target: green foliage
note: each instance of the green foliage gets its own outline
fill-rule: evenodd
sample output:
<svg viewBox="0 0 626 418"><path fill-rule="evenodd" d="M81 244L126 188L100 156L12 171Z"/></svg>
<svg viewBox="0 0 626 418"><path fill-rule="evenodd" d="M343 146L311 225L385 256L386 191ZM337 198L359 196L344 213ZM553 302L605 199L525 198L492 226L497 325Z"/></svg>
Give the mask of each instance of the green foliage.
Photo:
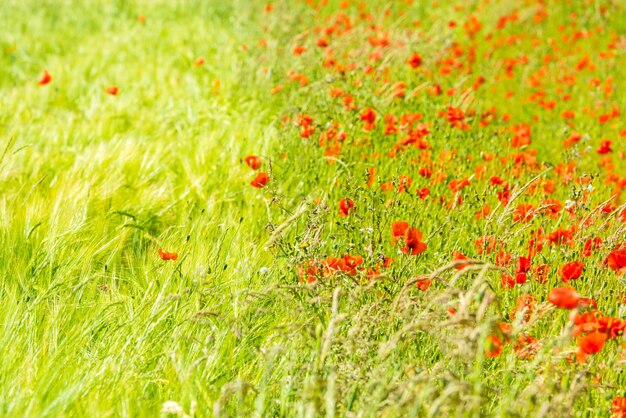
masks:
<svg viewBox="0 0 626 418"><path fill-rule="evenodd" d="M264 12L264 4L250 0L10 1L0 3L0 324L0 415L7 416L344 416L609 416L611 399L626 387L618 348L623 338L608 342L609 349L580 366L570 361L576 351L568 315L541 301L528 322L513 313L517 297L530 292L543 302L549 290L560 283L555 269L573 253L554 249L543 257L555 266L547 284L533 282L504 293L500 287L502 268L486 262L458 272L450 263L452 250L475 254L474 238L485 233L497 234L521 256L530 227L509 222L511 211L499 206L485 183L472 184L460 210L424 203L413 193L385 193L379 186L387 180L397 189L406 173L416 178L418 150L376 162L370 154L387 154L394 142L379 133L363 134L359 114L328 100L328 88L364 84L353 95L360 107L372 106L379 115L418 111L428 116L435 154L454 153L458 158L431 193L452 200L447 183L473 173L470 161L496 149L513 152L503 140L508 134L499 126L469 133L451 129L444 120L434 121L444 102L425 96L398 101L362 75L329 76L320 64L322 55L295 61L290 51L320 16L300 2L275 2L272 13ZM372 270L391 256L396 262L375 276L336 274L311 286L300 280L298 267L345 254L361 255ZM532 133L542 162L541 173L523 172L513 186L522 194L531 180L550 171L550 163L578 159L553 146L562 123L546 117ZM422 55L439 51L452 41L440 32L454 11L448 7L430 10L418 1L394 27L398 34L410 19L427 20ZM315 116L320 132L335 121L349 133L340 157L326 159L314 138L304 141L292 121L305 112ZM509 344L496 359L486 356L486 341L503 320L513 324L512 340L529 331L543 342L533 359L522 359ZM391 242L391 224L402 219L419 228L428 244L428 253L405 257ZM602 284L590 279L580 284L579 293L593 296L608 314L618 316L614 295L623 290L623 280L612 275ZM555 1L553 13L578 12L589 25L611 24L615 31L624 31L623 22ZM241 161L248 154L260 155L271 180L264 190L250 187L251 172ZM290 84L279 94L270 94L272 87L285 82L288 69L308 74L309 85ZM413 77L399 52L387 57L392 77ZM498 210L491 223L475 221L474 212L488 201ZM337 202L347 195L357 203L348 220L337 215ZM622 226L592 226L588 233L605 233L618 243ZM590 278L609 277L595 253L587 271ZM362 26L337 49L351 52L363 37ZM475 99L477 108L510 106L486 95ZM583 195L582 186L557 192L561 200ZM367 187L368 168L378 163L375 187ZM158 248L179 253L178 260L160 260ZM596 176L596 162L581 160L581 170ZM491 20L508 10L504 2L494 2ZM417 289L416 284L427 277L434 281L426 293ZM36 83L45 69L53 76L50 85ZM558 226L543 219L533 219L532 228ZM426 81L412 78L408 90L419 90ZM500 89L514 88L521 79L511 78ZM333 1L323 14L343 10ZM559 19L544 28L556 35ZM105 94L105 88L119 86L118 95ZM523 109L512 106L513 117L523 117ZM603 385L594 389L594 376L601 374ZM611 68L618 80L626 66ZM205 65L193 66L197 57L205 57ZM493 71L486 62L476 72ZM537 50L537 60L548 51Z"/></svg>

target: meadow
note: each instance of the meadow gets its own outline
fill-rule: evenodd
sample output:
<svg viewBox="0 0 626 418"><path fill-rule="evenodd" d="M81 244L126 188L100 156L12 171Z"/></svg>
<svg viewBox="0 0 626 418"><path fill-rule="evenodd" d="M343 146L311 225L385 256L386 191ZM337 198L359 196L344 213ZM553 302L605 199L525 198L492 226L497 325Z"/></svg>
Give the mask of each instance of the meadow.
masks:
<svg viewBox="0 0 626 418"><path fill-rule="evenodd" d="M262 0L3 0L0 11L0 415L10 417L321 417L626 417L626 20L623 0Z"/></svg>

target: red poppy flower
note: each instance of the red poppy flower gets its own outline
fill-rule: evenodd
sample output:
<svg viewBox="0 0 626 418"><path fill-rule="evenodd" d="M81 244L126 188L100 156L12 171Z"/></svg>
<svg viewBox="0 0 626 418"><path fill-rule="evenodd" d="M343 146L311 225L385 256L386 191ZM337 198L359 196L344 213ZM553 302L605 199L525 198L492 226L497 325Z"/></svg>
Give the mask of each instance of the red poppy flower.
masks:
<svg viewBox="0 0 626 418"><path fill-rule="evenodd" d="M613 399L611 407L611 411L613 415L613 418L626 418L626 397L617 397Z"/></svg>
<svg viewBox="0 0 626 418"><path fill-rule="evenodd" d="M409 226L408 222L404 221L398 221L392 223L392 232L393 238L398 238L404 236L406 232L409 228Z"/></svg>
<svg viewBox="0 0 626 418"><path fill-rule="evenodd" d="M419 290L424 291L428 290L432 283L432 279L422 279L417 281L416 286Z"/></svg>
<svg viewBox="0 0 626 418"><path fill-rule="evenodd" d="M527 280L527 272L531 270L531 262L529 258L525 257L519 257L517 262L516 269L516 275L515 282L518 284L524 284Z"/></svg>
<svg viewBox="0 0 626 418"><path fill-rule="evenodd" d="M306 281L309 284L315 283L320 275L320 270L318 266L314 260L309 260L303 265L297 267L300 282Z"/></svg>
<svg viewBox="0 0 626 418"><path fill-rule="evenodd" d="M600 147L595 151L599 154L607 154L612 152L611 145L611 141L605 140L607 141L602 141Z"/></svg>
<svg viewBox="0 0 626 418"><path fill-rule="evenodd" d="M372 167L368 168L368 180L367 185L368 187L372 187L372 186L376 180L376 168Z"/></svg>
<svg viewBox="0 0 626 418"><path fill-rule="evenodd" d="M399 185L398 186L398 192L401 193L405 192L407 188L411 186L413 181L411 178L405 175L401 175L398 180Z"/></svg>
<svg viewBox="0 0 626 418"><path fill-rule="evenodd" d="M205 64L205 58L203 57L198 57L194 62L194 66L199 67Z"/></svg>
<svg viewBox="0 0 626 418"><path fill-rule="evenodd" d="M354 203L351 199L347 198L343 198L340 200L339 207L339 215L343 217L347 217L349 213L350 210L354 208Z"/></svg>
<svg viewBox="0 0 626 418"><path fill-rule="evenodd" d="M465 263L461 263L464 261L468 260L468 257L458 251L454 251L453 256L453 262L460 262L460 264L455 266L455 269L460 270L464 269L468 265Z"/></svg>
<svg viewBox="0 0 626 418"><path fill-rule="evenodd" d="M381 184L381 189L386 192L387 191L394 190L394 186L392 182L391 181Z"/></svg>
<svg viewBox="0 0 626 418"><path fill-rule="evenodd" d="M361 114L360 119L365 122L364 127L365 130L369 131L375 129L376 114L374 110L368 107L368 108L364 109L362 113Z"/></svg>
<svg viewBox="0 0 626 418"><path fill-rule="evenodd" d="M511 140L511 146L515 148L522 148L530 145L531 141L531 126L524 124L513 127L514 136Z"/></svg>
<svg viewBox="0 0 626 418"><path fill-rule="evenodd" d="M559 216L562 209L562 205L560 201L557 199L548 199L543 202L544 208L544 212L548 217L552 219L556 219Z"/></svg>
<svg viewBox="0 0 626 418"><path fill-rule="evenodd" d="M548 296L548 301L554 305L560 308L567 309L575 309L578 305L581 297L573 288L563 287L561 288L554 288Z"/></svg>
<svg viewBox="0 0 626 418"><path fill-rule="evenodd" d="M333 257L329 257L322 261L322 265L324 268L324 272L323 277L331 277L336 273L344 269L345 265L344 260L339 258Z"/></svg>
<svg viewBox="0 0 626 418"><path fill-rule="evenodd" d="M483 219L487 217L491 213L491 209L489 205L484 205L479 211L475 212L475 218L478 219Z"/></svg>
<svg viewBox="0 0 626 418"><path fill-rule="evenodd" d="M257 175L250 183L253 187L260 188L264 187L267 183L269 179L268 173L264 172L259 172Z"/></svg>
<svg viewBox="0 0 626 418"><path fill-rule="evenodd" d="M454 179L449 182L448 186L453 193L457 193L465 187L466 187L470 185L469 179L468 178L464 178L460 180L458 180Z"/></svg>
<svg viewBox="0 0 626 418"><path fill-rule="evenodd" d="M585 333L588 333L596 331L605 331L600 329L599 319L598 317L599 313L596 311L586 311L585 313L574 315L574 322L575 326L572 334L575 337L579 336Z"/></svg>
<svg viewBox="0 0 626 418"><path fill-rule="evenodd" d="M437 96L441 95L443 91L440 85L436 84L435 84L428 88L429 95L430 94L433 96Z"/></svg>
<svg viewBox="0 0 626 418"><path fill-rule="evenodd" d="M420 189L419 189L416 191L419 198L423 200L430 195L430 191L428 187L424 187Z"/></svg>
<svg viewBox="0 0 626 418"><path fill-rule="evenodd" d="M583 255L584 257L588 257L591 255L592 251L596 250L601 247L603 242L601 238L600 237L597 237L593 238L589 238L585 243L583 247Z"/></svg>
<svg viewBox="0 0 626 418"><path fill-rule="evenodd" d="M294 55L298 56L301 55L306 51L306 47L299 45L295 45L292 51Z"/></svg>
<svg viewBox="0 0 626 418"><path fill-rule="evenodd" d="M526 223L533 219L535 213L535 209L533 205L525 203L518 205L513 214L513 222L519 222Z"/></svg>
<svg viewBox="0 0 626 418"><path fill-rule="evenodd" d="M574 261L566 264L562 266L559 270L560 275L564 283L570 280L577 279L581 276L584 266L582 262L578 261Z"/></svg>
<svg viewBox="0 0 626 418"><path fill-rule="evenodd" d="M317 126L313 125L314 120L310 115L304 114L300 114L297 121L301 128L300 133L301 138L307 138L311 136L315 131Z"/></svg>
<svg viewBox="0 0 626 418"><path fill-rule="evenodd" d="M499 330L500 330L503 335L505 343L506 342L508 342L513 330L513 329L510 323L503 321L501 321L498 325Z"/></svg>
<svg viewBox="0 0 626 418"><path fill-rule="evenodd" d="M117 86L109 86L105 91L107 94L115 96L118 94L118 90L119 90Z"/></svg>
<svg viewBox="0 0 626 418"><path fill-rule="evenodd" d="M548 240L550 244L561 245L571 245L573 241L573 231L567 229L559 228L548 235Z"/></svg>
<svg viewBox="0 0 626 418"><path fill-rule="evenodd" d="M421 241L422 237L422 233L415 228L408 228L404 235L405 247L401 249L402 252L411 255L417 255L423 252L427 249L427 244Z"/></svg>
<svg viewBox="0 0 626 418"><path fill-rule="evenodd" d="M520 296L516 300L516 305L510 315L511 320L512 318L513 320L518 312L524 312L524 320L527 321L529 320L531 315L535 308L536 302L533 296L529 294L525 294Z"/></svg>
<svg viewBox="0 0 626 418"><path fill-rule="evenodd" d="M432 168L428 167L421 167L418 172L420 176L424 177L425 178L430 178L432 175Z"/></svg>
<svg viewBox="0 0 626 418"><path fill-rule="evenodd" d="M164 260L177 260L178 256L178 253L174 252L166 252L159 248L158 251L158 253L161 259Z"/></svg>
<svg viewBox="0 0 626 418"><path fill-rule="evenodd" d="M572 133L563 143L564 148L568 148L579 142L582 138L581 134L577 132L572 132Z"/></svg>
<svg viewBox="0 0 626 418"><path fill-rule="evenodd" d="M496 185L500 185L506 187L508 187L508 183L505 180L498 176L492 176L490 179L490 184L495 186Z"/></svg>
<svg viewBox="0 0 626 418"><path fill-rule="evenodd" d="M262 165L262 159L259 157L255 155L249 155L244 158L244 161L251 169L256 170Z"/></svg>
<svg viewBox="0 0 626 418"><path fill-rule="evenodd" d="M544 264L536 266L533 272L534 278L540 283L545 283L547 280L548 275L550 267L548 264Z"/></svg>
<svg viewBox="0 0 626 418"><path fill-rule="evenodd" d="M516 271L518 273L526 273L531 270L531 261L529 258L525 257L521 256L523 257L519 257L517 262Z"/></svg>
<svg viewBox="0 0 626 418"><path fill-rule="evenodd" d="M417 54L413 54L407 61L407 62L412 68L416 68L420 66L422 62L422 59L420 55L416 53Z"/></svg>
<svg viewBox="0 0 626 418"><path fill-rule="evenodd" d="M45 70L38 82L38 84L42 86L50 83L52 79L51 75L49 74L47 70Z"/></svg>
<svg viewBox="0 0 626 418"><path fill-rule="evenodd" d="M511 254L501 250L501 252L500 250L496 256L495 261L495 262L497 266L504 267L508 265L511 262L512 258Z"/></svg>
<svg viewBox="0 0 626 418"><path fill-rule="evenodd" d="M614 250L606 257L605 263L613 270L621 274L626 273L626 246L622 246L622 247Z"/></svg>
<svg viewBox="0 0 626 418"><path fill-rule="evenodd" d="M497 357L501 354L503 342L496 335L490 334L487 339L485 351L485 355L491 358Z"/></svg>
<svg viewBox="0 0 626 418"><path fill-rule="evenodd" d="M514 288L516 283L516 279L511 276L511 275L507 273L503 273L501 277L501 284L503 289L512 289Z"/></svg>
<svg viewBox="0 0 626 418"><path fill-rule="evenodd" d="M495 251L496 247L498 243L496 236L492 235L485 235L480 237L475 240L475 245L479 254L489 254Z"/></svg>
<svg viewBox="0 0 626 418"><path fill-rule="evenodd" d="M353 256L346 253L343 257L343 266L342 270L346 273L351 276L355 276L357 273L357 267L364 263L363 257L359 256Z"/></svg>
<svg viewBox="0 0 626 418"><path fill-rule="evenodd" d="M323 38L319 38L318 40L317 38L316 44L317 46L322 48L326 48L329 44L327 40Z"/></svg>
<svg viewBox="0 0 626 418"><path fill-rule="evenodd" d="M518 357L524 360L532 359L541 347L540 342L535 338L527 334L521 334L517 340L514 345L514 350Z"/></svg>
<svg viewBox="0 0 626 418"><path fill-rule="evenodd" d="M509 201L511 198L511 192L508 188L504 188L506 189L497 192L498 199L500 203L504 208L508 205Z"/></svg>
<svg viewBox="0 0 626 418"><path fill-rule="evenodd" d="M587 335L578 341L579 351L577 356L579 363L583 363L590 354L594 354L599 353L602 349L608 337L606 333L595 331Z"/></svg>

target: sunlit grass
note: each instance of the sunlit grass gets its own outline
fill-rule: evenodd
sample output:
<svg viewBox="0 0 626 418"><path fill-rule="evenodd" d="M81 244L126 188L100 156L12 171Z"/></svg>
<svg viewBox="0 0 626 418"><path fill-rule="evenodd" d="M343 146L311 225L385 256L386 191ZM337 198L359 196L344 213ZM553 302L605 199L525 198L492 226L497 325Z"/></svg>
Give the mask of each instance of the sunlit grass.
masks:
<svg viewBox="0 0 626 418"><path fill-rule="evenodd" d="M447 78L453 94L431 95L433 73L456 38L447 31L452 19L463 23L478 3L460 9L444 3L439 9L422 2L384 18L384 5L371 1L372 23L360 22L333 46L338 61L356 65L343 73L324 66L325 52L316 46L317 30L340 12L360 16L356 3L345 10L335 1L319 13L299 2L274 2L270 11L257 1L10 1L0 4L0 260L0 301L0 414L8 416L232 416L609 416L612 399L625 395L623 337L608 341L603 352L578 365L569 314L545 301L551 289L563 285L557 268L580 257L585 238L602 235L607 247L585 259L585 276L575 284L581 295L592 297L605 314L624 319L623 279L604 265L608 248L625 240L618 212L599 214L612 190L594 152L603 136L613 139L615 176L625 176L621 119L600 127L581 110L592 99L606 107L623 99L624 55L622 50L591 74L583 73L570 89L571 101L559 102L553 113L528 109L528 79L552 50L545 43L531 49L532 39L556 37L572 12L583 25L624 33L624 21L606 18L597 8L549 2L552 19L539 28L530 23L535 9L520 1L523 28L532 37L491 52L488 42L477 42L477 62L474 73ZM547 244L533 262L552 266L545 284L534 280L503 291L502 270L492 255L480 254L474 240L486 234L496 235L516 263L539 228L547 234L575 223L582 225L571 248ZM579 162L577 176L593 178L594 193L579 209L598 222L588 225L563 211L555 220L539 214L528 223L513 222L513 209L522 202L541 207L547 182L555 181L559 201L582 201L588 187L575 181L560 185L564 163ZM429 131L426 148L394 148L398 138L383 134L387 114L421 113ZM410 257L391 241L392 223L405 220L422 233L428 250ZM497 106L499 116L482 128L477 116L467 131L455 128L440 113L450 106L479 112ZM306 267L346 255L363 257L363 265L351 273L319 275L306 284ZM400 42L377 57L367 41L376 23ZM568 108L578 112L576 129L587 134L575 148L564 150L561 144L572 130L560 115ZM271 179L264 189L249 185L256 174L241 161L248 155L259 155ZM532 147L512 148L510 125L532 122ZM530 54L528 66L495 83L503 68L492 63L524 54ZM504 321L514 329L500 356L490 356L489 340ZM497 174L510 182L513 198L507 208L500 204L490 177ZM529 332L542 343L531 358L520 357L514 341ZM593 77L615 77L614 97L609 100L587 86ZM506 2L497 2L480 16L487 26L513 10ZM319 137L335 124L346 136L337 153ZM487 261L461 271L451 262L455 251ZM519 296L533 294L538 304L528 321L516 306ZM315 135L302 139L299 121L305 113L314 118ZM377 114L377 128L365 131L360 113L368 106ZM355 109L328 95L332 87L352 93ZM544 63L552 76L578 60L568 55L565 62ZM417 71L405 63L412 50L419 51L425 62ZM480 74L487 78L486 88L462 94ZM517 170L514 153L539 161ZM341 197L355 202L347 217L339 215ZM471 179L464 191L451 191L451 180ZM406 81L406 97L395 97L393 82ZM494 212L485 220L474 215L487 203ZM159 248L179 254L176 260L161 260ZM292 54L295 44L308 46L301 58ZM418 172L425 164L435 170L432 179ZM37 84L46 69L52 77L48 85ZM417 284L432 279L431 288L418 290ZM592 40L580 52L596 53ZM429 187L429 197L417 196L422 187ZM511 99L502 98L509 89L517 94ZM484 177L475 167L484 160ZM552 78L545 89L555 95ZM105 91L118 86L117 96Z"/></svg>

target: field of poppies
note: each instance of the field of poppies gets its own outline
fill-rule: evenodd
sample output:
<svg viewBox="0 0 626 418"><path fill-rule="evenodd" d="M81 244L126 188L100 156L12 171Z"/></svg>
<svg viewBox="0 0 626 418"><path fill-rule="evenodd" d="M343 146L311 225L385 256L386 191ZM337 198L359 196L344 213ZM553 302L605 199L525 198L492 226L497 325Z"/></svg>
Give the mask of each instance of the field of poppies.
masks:
<svg viewBox="0 0 626 418"><path fill-rule="evenodd" d="M7 0L0 3L0 356L0 416L357 417L626 417L626 3L621 0L261 0L93 0Z"/></svg>

